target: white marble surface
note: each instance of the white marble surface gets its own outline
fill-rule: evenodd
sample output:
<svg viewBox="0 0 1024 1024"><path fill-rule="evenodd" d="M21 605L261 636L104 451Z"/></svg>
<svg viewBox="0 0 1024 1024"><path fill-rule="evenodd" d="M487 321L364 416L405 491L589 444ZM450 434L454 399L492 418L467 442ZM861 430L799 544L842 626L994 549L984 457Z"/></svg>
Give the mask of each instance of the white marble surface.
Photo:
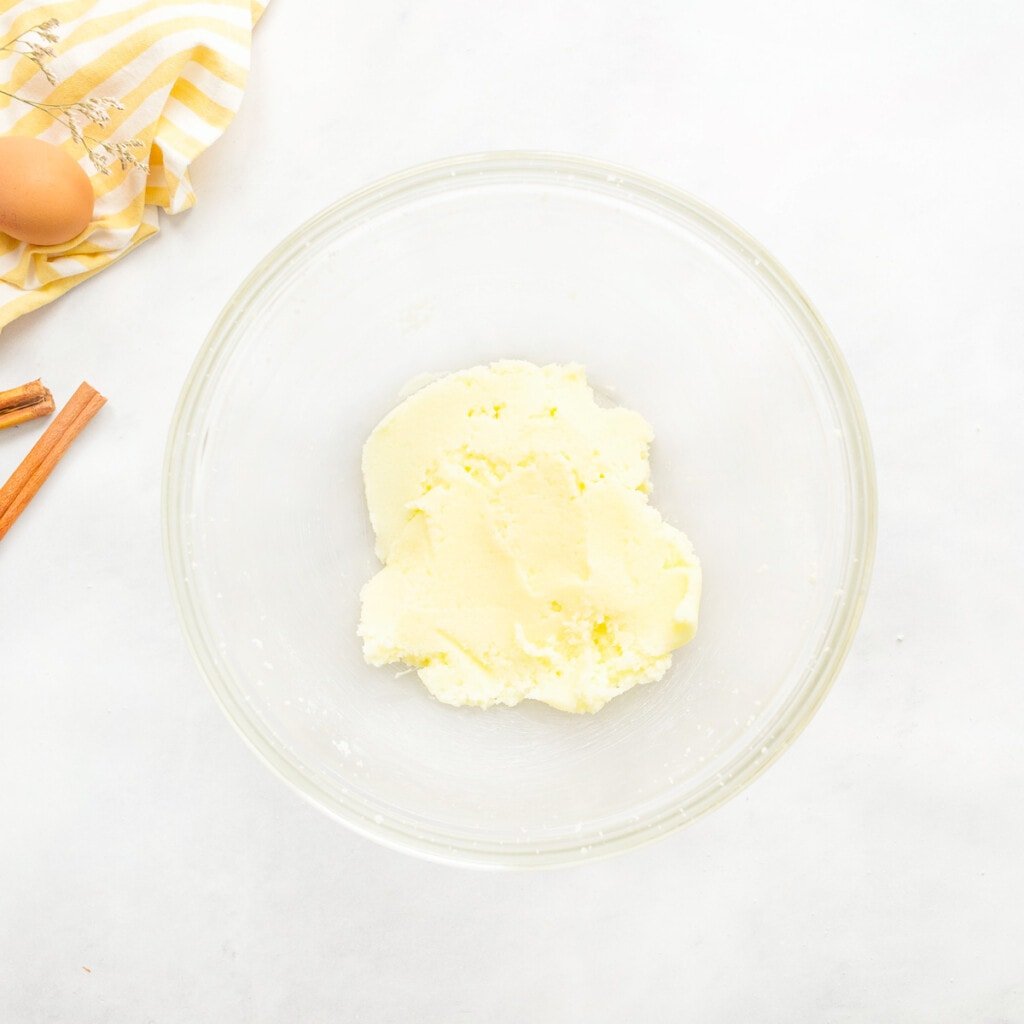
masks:
<svg viewBox="0 0 1024 1024"><path fill-rule="evenodd" d="M0 335L0 378L10 385L42 374L61 397L87 376L111 401L0 548L0 1019L6 1024L191 1022L488 1021L911 1022L1024 1022L1024 849L1022 521L1024 168L1024 8L1013 2L720 3L419 0L336 4L275 0L259 29L250 91L236 124L194 172L200 203L123 263ZM571 150L627 164L678 183L728 213L776 253L818 304L849 358L873 432L881 493L881 530L873 590L855 647L835 689L796 747L744 794L694 828L618 859L548 874L486 874L439 867L374 847L306 806L259 765L226 722L191 662L171 606L160 549L159 494L164 435L181 382L212 318L260 255L327 202L392 170L451 153L509 147ZM12 469L38 428L0 434L0 476Z"/></svg>

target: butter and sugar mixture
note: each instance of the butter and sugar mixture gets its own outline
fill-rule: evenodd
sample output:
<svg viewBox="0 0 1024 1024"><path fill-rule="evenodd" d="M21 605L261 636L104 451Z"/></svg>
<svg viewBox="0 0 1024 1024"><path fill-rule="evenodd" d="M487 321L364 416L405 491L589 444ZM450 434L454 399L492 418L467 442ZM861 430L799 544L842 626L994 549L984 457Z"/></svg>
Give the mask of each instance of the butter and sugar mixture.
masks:
<svg viewBox="0 0 1024 1024"><path fill-rule="evenodd" d="M697 624L702 572L689 540L648 504L650 425L635 411L597 406L582 367L506 361L450 374L410 396L380 422L364 445L363 468L367 502L382 568L363 588L360 632L367 661L375 665L402 663L415 668L427 689L444 703L485 707L533 699L569 712L592 712L635 685L661 679L670 665L672 652L693 637Z"/></svg>

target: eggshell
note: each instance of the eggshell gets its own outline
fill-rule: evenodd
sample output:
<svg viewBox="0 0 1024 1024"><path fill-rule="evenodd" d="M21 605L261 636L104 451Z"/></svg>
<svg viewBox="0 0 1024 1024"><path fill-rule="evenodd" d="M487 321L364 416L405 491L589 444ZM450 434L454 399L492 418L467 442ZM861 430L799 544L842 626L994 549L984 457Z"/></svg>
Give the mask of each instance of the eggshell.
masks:
<svg viewBox="0 0 1024 1024"><path fill-rule="evenodd" d="M94 193L88 177L75 160L61 149L47 142L29 137L9 136L0 138L0 231L20 240L39 245L50 245L65 242L79 235L91 221L94 203Z"/></svg>

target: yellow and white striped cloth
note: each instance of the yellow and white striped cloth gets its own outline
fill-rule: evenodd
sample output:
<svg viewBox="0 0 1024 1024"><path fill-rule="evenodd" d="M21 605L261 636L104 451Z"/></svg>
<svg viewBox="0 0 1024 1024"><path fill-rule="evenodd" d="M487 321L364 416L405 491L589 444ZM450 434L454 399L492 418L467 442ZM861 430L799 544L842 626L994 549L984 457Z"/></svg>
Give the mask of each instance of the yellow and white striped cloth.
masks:
<svg viewBox="0 0 1024 1024"><path fill-rule="evenodd" d="M22 314L46 304L111 263L158 231L158 208L175 214L195 203L188 172L192 161L224 131L240 104L250 64L251 30L266 5L258 0L74 0L48 3L35 0L16 1L0 14L0 45L52 17L61 21L56 56L45 64L57 80L55 87L29 58L0 51L0 134L31 135L62 146L90 176L97 197L92 222L79 238L61 245L36 247L0 233L0 328ZM10 94L49 104L71 103L94 97L114 97L124 106L106 127L89 124L87 134L101 143L141 139L145 147L133 151L150 172L111 163L109 176L97 173L80 145L45 112L12 98Z"/></svg>

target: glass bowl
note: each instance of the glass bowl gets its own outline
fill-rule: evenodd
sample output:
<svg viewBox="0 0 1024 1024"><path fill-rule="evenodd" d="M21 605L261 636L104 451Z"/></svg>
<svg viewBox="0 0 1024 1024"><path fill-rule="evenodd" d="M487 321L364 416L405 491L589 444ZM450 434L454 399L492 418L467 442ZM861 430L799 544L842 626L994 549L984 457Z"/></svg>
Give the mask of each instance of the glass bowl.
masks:
<svg viewBox="0 0 1024 1024"><path fill-rule="evenodd" d="M446 160L390 177L335 204L297 230L257 267L216 322L186 382L170 432L165 468L164 527L169 576L188 641L217 698L251 747L297 791L348 826L387 845L443 861L492 866L535 866L578 861L624 850L689 824L745 787L791 743L822 701L848 650L865 598L875 537L874 476L867 432L852 381L827 328L787 273L746 233L686 193L621 168L556 155L502 153ZM419 378L506 358L584 364L599 393L643 414L654 427L652 501L697 547L705 578L700 630L662 681L634 688L592 716L572 716L529 701L515 708L455 709L432 699L414 675L366 666L356 634L360 587L377 570L360 473L360 448L373 426Z"/></svg>

